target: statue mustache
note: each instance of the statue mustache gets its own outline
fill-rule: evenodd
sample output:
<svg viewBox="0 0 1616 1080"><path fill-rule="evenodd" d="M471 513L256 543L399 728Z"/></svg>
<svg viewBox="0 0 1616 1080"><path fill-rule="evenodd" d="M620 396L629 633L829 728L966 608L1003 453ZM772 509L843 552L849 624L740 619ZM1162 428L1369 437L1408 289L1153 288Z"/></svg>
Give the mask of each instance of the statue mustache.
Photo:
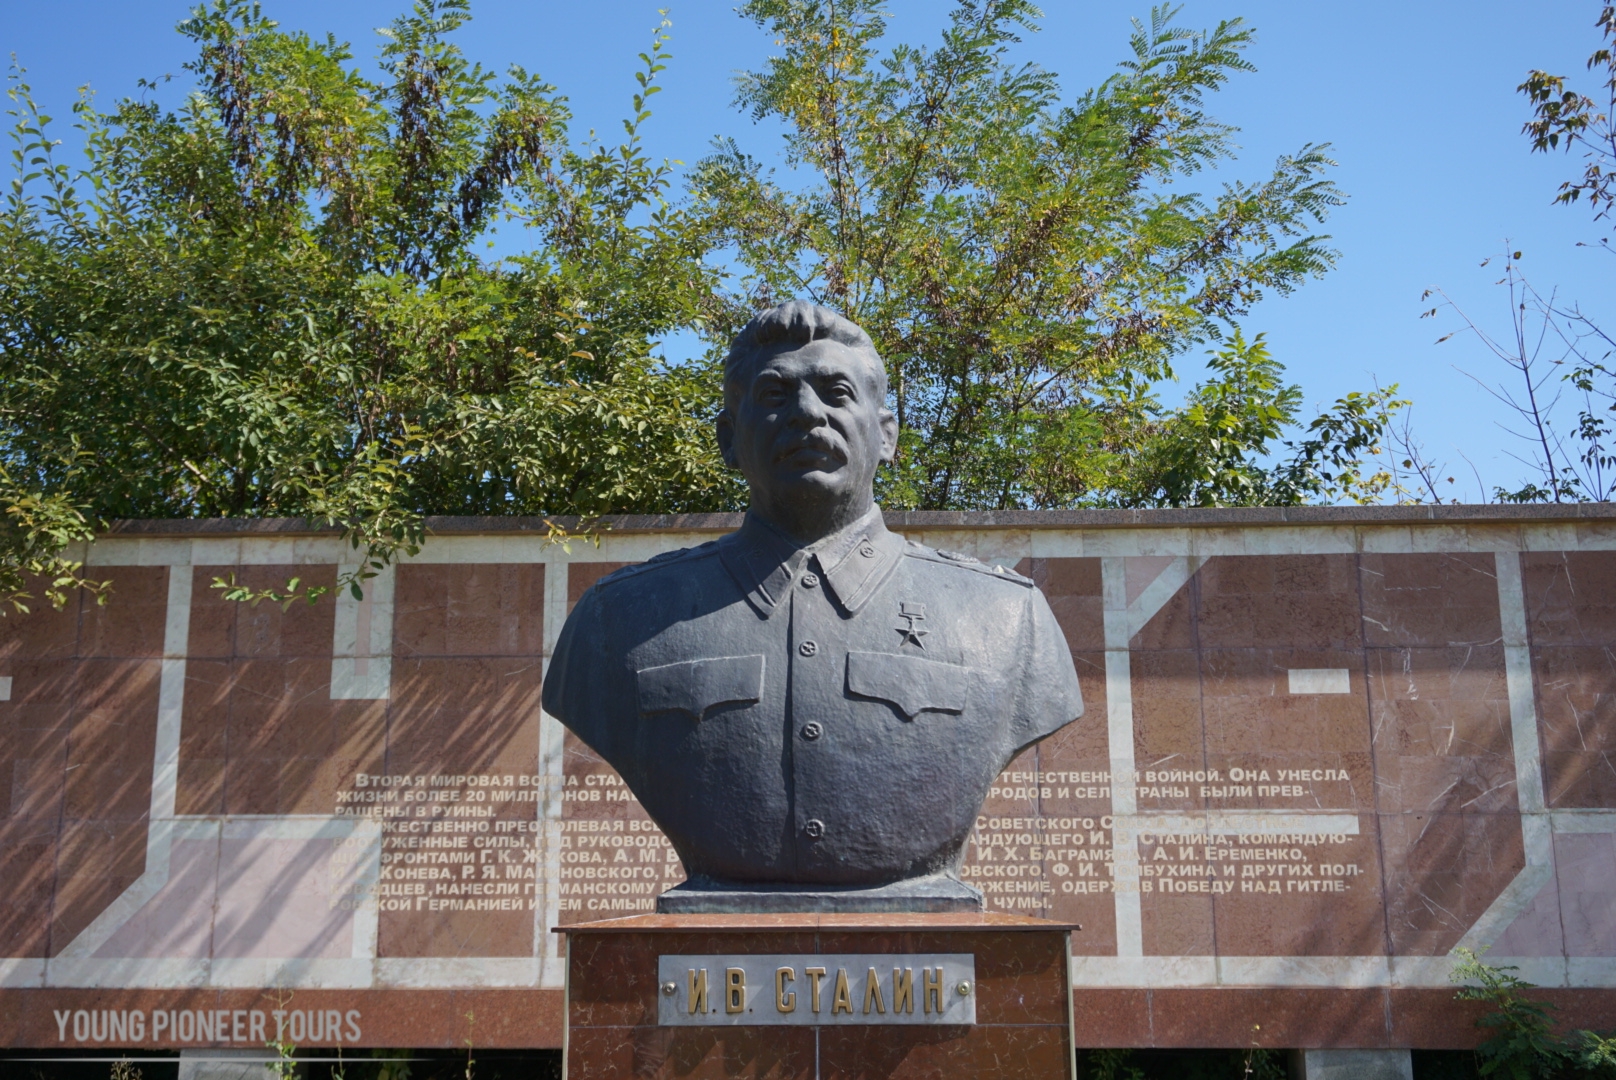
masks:
<svg viewBox="0 0 1616 1080"><path fill-rule="evenodd" d="M804 450L825 452L844 464L847 460L847 452L840 439L825 433L811 432L805 435L791 439L786 445L782 446L775 456L775 461L783 461Z"/></svg>

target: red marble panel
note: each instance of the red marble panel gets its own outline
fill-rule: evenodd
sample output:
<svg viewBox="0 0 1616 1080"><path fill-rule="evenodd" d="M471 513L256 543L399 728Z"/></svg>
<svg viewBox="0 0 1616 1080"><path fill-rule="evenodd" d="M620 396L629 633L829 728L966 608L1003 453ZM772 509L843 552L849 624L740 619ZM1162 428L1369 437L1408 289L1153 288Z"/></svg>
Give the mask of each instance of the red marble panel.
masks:
<svg viewBox="0 0 1616 1080"><path fill-rule="evenodd" d="M1197 587L1193 578L1177 591L1130 640L1130 648L1135 654L1160 650L1174 650L1193 649L1197 643L1195 622ZM1164 559L1128 559L1130 603L1136 591L1134 577L1136 573L1140 579L1151 579L1165 569L1171 561ZM1137 591L1142 591L1151 581L1142 580L1137 583ZM1136 571L1135 564L1143 564Z"/></svg>
<svg viewBox="0 0 1616 1080"><path fill-rule="evenodd" d="M283 786L282 805L295 808L282 811L289 813L331 813L335 805L333 789L351 785L357 772L378 773L383 771L386 733L387 703L382 701L353 700L331 702L330 750L320 756L304 752L290 758L299 764L291 765L287 780L295 785L302 776L316 782L307 788ZM312 773L308 771L310 761L319 762L320 768Z"/></svg>
<svg viewBox="0 0 1616 1080"><path fill-rule="evenodd" d="M988 824L966 848L966 880L983 890L988 909L1059 918L1085 926L1079 951L1097 954L1115 948L1115 915L1108 894L1074 891L1079 880L1085 890L1100 883L1101 877L1081 878L1084 873L1104 875L1105 863L1089 859L1088 834L1081 821L1110 813L1110 756L1105 733L1105 632L1099 558L1021 559L1015 570L1032 578L1047 599L1071 650L1083 696L1083 716L1013 762L994 784L995 795L982 810ZM1012 800L1013 791L1030 791L1029 798ZM995 834L1008 844L991 844Z"/></svg>
<svg viewBox="0 0 1616 1080"><path fill-rule="evenodd" d="M1400 955L1442 955L1449 951L1525 865L1519 816L1513 813L1411 813L1382 815L1380 824L1385 868L1386 914L1392 953Z"/></svg>
<svg viewBox="0 0 1616 1080"><path fill-rule="evenodd" d="M0 701L0 716L6 729L65 730L70 722L71 706L77 691L78 663L72 657L49 659L14 659L4 665L6 673L13 677L10 701Z"/></svg>
<svg viewBox="0 0 1616 1080"><path fill-rule="evenodd" d="M966 880L983 891L988 911L1044 917L1054 884L1043 876L1043 859L1034 849L1040 846L1043 836L1037 748L1030 748L1013 760L994 782L977 818L990 826L977 829L967 847L967 857L962 872ZM995 820L1003 826L997 830L991 827Z"/></svg>
<svg viewBox="0 0 1616 1080"><path fill-rule="evenodd" d="M391 911L380 914L378 944L379 954L390 957L494 957L529 956L533 953L534 913L526 907L532 896L519 896L511 898L520 902L522 910L445 910Z"/></svg>
<svg viewBox="0 0 1616 1080"><path fill-rule="evenodd" d="M1384 991L1377 989L1273 988L1162 989L1151 992L1151 1045L1159 1047L1203 1047L1208 1048L1377 1047L1386 1045Z"/></svg>
<svg viewBox="0 0 1616 1080"><path fill-rule="evenodd" d="M1415 1049L1471 1049L1491 1034L1476 1023L1489 1011L1485 1003L1456 1001L1451 990L1434 988L1394 988L1384 992L1387 1003L1388 1032L1385 1045ZM1546 992L1533 992L1533 998L1545 998Z"/></svg>
<svg viewBox="0 0 1616 1080"><path fill-rule="evenodd" d="M388 768L394 772L434 772L467 773L501 771L530 773L536 768L542 671L537 657L394 660L393 669L393 702L389 712Z"/></svg>
<svg viewBox="0 0 1616 1080"><path fill-rule="evenodd" d="M1085 717L1041 741L1036 747L1040 784L1041 840L1044 878L1052 888L1044 912L1048 918L1080 924L1083 929L1072 937L1072 952L1081 955L1115 955L1115 909L1110 887L1110 831L1099 828L1101 820L1111 812L1110 765L1105 719L1107 714L1103 653L1074 653L1085 705Z"/></svg>
<svg viewBox="0 0 1616 1080"><path fill-rule="evenodd" d="M113 660L78 661L83 598L75 592L62 612L39 600L29 614L10 613L0 625L0 673L11 677L11 699L0 703L0 882L0 956L47 956L52 950L53 925L58 948L101 910L128 878L117 857L135 854L134 873L144 864L145 828L138 820L150 803L150 766L157 699L154 680L143 661ZM139 654L153 618L141 602L142 587L167 571L120 573L129 603L88 616L96 651ZM113 837L101 847L108 859L83 861L87 833ZM158 648L162 643L163 614L157 614ZM134 820L133 826L117 824L115 819ZM63 850L63 828L71 844Z"/></svg>
<svg viewBox="0 0 1616 1080"><path fill-rule="evenodd" d="M1109 769L1109 743L1107 731L1107 703L1104 652L1074 652L1073 656L1074 668L1078 676L1084 707L1083 717L1061 729L1038 743L1040 769L1045 771ZM1092 808L1098 809L1108 796L1082 796L1092 801Z"/></svg>
<svg viewBox="0 0 1616 1080"><path fill-rule="evenodd" d="M1616 661L1608 645L1538 645L1532 650L1546 799L1554 808L1616 808Z"/></svg>
<svg viewBox="0 0 1616 1080"><path fill-rule="evenodd" d="M1223 864L1221 881L1232 890L1213 897L1216 952L1226 956L1359 956L1386 955L1388 947L1376 817L1362 813L1359 834L1341 839L1273 837L1253 846L1291 853L1264 863ZM1260 869L1283 872L1250 879L1245 872ZM1157 879L1158 890L1171 879ZM1266 891L1255 891L1260 882Z"/></svg>
<svg viewBox="0 0 1616 1080"><path fill-rule="evenodd" d="M1445 988L1393 989L1386 991L1389 1027L1388 1046L1422 1049L1471 1049L1491 1036L1493 1031L1476 1023L1490 1010L1485 1003L1455 1001L1451 990ZM1541 987L1527 992L1530 999L1547 1002L1551 1007L1555 1025L1561 1034L1580 1029L1609 1030L1611 1016L1616 1016L1616 989L1604 988L1561 989Z"/></svg>
<svg viewBox="0 0 1616 1080"><path fill-rule="evenodd" d="M1146 989L1094 989L1076 986L1072 992L1074 1037L1077 1046L1087 1048L1128 1048L1149 1046L1152 1040L1151 991Z"/></svg>
<svg viewBox="0 0 1616 1080"><path fill-rule="evenodd" d="M388 714L387 772L398 774L489 774L529 776L537 770L542 667L538 656L494 656L401 657L393 661L393 698ZM528 860L528 848L511 851L517 861L504 865L492 851L472 865L454 867L451 880L429 882L426 899L410 911L384 911L380 917L379 951L386 956L531 956L539 881L522 876L536 865ZM491 801L489 789L468 784L434 791L453 800L439 804L448 813L486 810L494 820L534 819L539 804L525 800ZM483 888L491 882L515 887L511 895L487 897L512 901L511 910L454 910L459 901L472 906L485 895L467 886ZM448 627L444 647L473 640Z"/></svg>
<svg viewBox="0 0 1616 1080"><path fill-rule="evenodd" d="M644 1028L575 1028L569 1036L568 1080L615 1080L622 1077L677 1077L692 1080L811 1080L816 1077L816 1041L810 1029L755 1028L701 1029L648 1027Z"/></svg>
<svg viewBox="0 0 1616 1080"><path fill-rule="evenodd" d="M563 820L618 821L649 822L649 817L612 768L589 747L569 730L564 730L563 755L564 789L562 815Z"/></svg>
<svg viewBox="0 0 1616 1080"><path fill-rule="evenodd" d="M1144 950L1147 955L1381 955L1386 949L1380 857L1373 815L1360 815L1360 835L1320 836L1205 834L1142 836L1139 842L1139 882Z"/></svg>
<svg viewBox="0 0 1616 1080"><path fill-rule="evenodd" d="M323 657L276 657L191 663L183 718L179 802L186 806L222 805L228 813L332 813L338 789L350 785L354 771L381 772L384 747L386 702L330 698L330 653Z"/></svg>
<svg viewBox="0 0 1616 1080"><path fill-rule="evenodd" d="M330 694L331 659L327 657L272 658L257 660L238 660L231 664L226 742L229 757L289 757L302 754L321 755L332 753L334 741L333 704Z"/></svg>
<svg viewBox="0 0 1616 1080"><path fill-rule="evenodd" d="M1440 648L1461 645L1492 645L1502 637L1496 577L1496 559L1492 553L1436 553L1386 554L1366 553L1360 557L1365 639L1369 646Z"/></svg>
<svg viewBox="0 0 1616 1080"><path fill-rule="evenodd" d="M55 817L60 811L65 788L68 738L72 722L72 704L76 688L77 662L71 659L48 660L13 660L4 665L13 675L12 699L0 703L0 821L13 817L37 820Z"/></svg>
<svg viewBox="0 0 1616 1080"><path fill-rule="evenodd" d="M236 666L228 658L202 659L191 657L186 663L179 751L181 759L210 759L222 761L227 754L230 695L236 684Z"/></svg>
<svg viewBox="0 0 1616 1080"><path fill-rule="evenodd" d="M62 610L55 609L43 594L48 581L38 578L26 579L24 585L30 596L23 602L31 609L25 613L11 611L6 615L3 626L5 633L0 635L0 674L9 674L17 661L67 659L77 655L77 650L82 594L76 590L70 592Z"/></svg>
<svg viewBox="0 0 1616 1080"><path fill-rule="evenodd" d="M465 1055L469 1042L474 1057L483 1049L561 1047L563 1029L563 992L549 989L480 989L432 990L300 989L294 992L258 989L104 989L0 989L0 1014L9 1021L0 1031L4 1046L35 1048L60 1045L57 1010L140 1010L149 1019L155 1010L282 1010L309 1013L336 1010L344 1015L341 1045L344 1049L413 1047L452 1050ZM179 1048L170 1031L158 1039L147 1022L145 1038L125 1045L150 1049ZM255 1040L191 1041L185 1047L229 1047L262 1052L263 1046ZM101 1056L114 1047L90 1042L79 1047ZM335 1050L336 1039L323 1046L304 1044L299 1050ZM357 1033L347 1024L350 1009Z"/></svg>
<svg viewBox="0 0 1616 1080"><path fill-rule="evenodd" d="M1522 552L1520 560L1528 629L1532 646L1565 645L1604 646L1616 640L1616 551L1587 551L1583 552Z"/></svg>
<svg viewBox="0 0 1616 1080"><path fill-rule="evenodd" d="M82 657L142 658L162 656L166 623L169 568L164 566L118 566L97 568L96 576L112 581L112 590L104 605L87 598L81 598L78 654Z"/></svg>
<svg viewBox="0 0 1616 1080"><path fill-rule="evenodd" d="M177 766L176 812L183 815L217 816L225 813L226 774L229 764L224 756L214 757L182 757Z"/></svg>
<svg viewBox="0 0 1616 1080"><path fill-rule="evenodd" d="M1459 812L1506 812L1516 810L1517 802L1507 683L1502 645L1425 648L1375 648L1367 651L1378 801L1382 811Z"/></svg>
<svg viewBox="0 0 1616 1080"><path fill-rule="evenodd" d="M361 764L368 764L367 772L378 772L381 756L378 752L365 763L357 762L354 758L297 756L285 758L279 763L279 792L277 800L278 814L331 814L337 806L339 791L352 786L354 774Z"/></svg>
<svg viewBox="0 0 1616 1080"><path fill-rule="evenodd" d="M284 589L292 577L299 577L302 587L335 589L337 573L336 565L242 565L194 567L189 653L194 656L253 658L284 657L331 658L334 635L334 592L328 592L312 604L300 601L284 606L267 600L254 604L223 599L223 591L213 587L215 580L228 580L233 576L237 585L255 590Z"/></svg>
<svg viewBox="0 0 1616 1080"><path fill-rule="evenodd" d="M1214 807L1257 807L1281 809L1371 809L1373 796L1367 697L1364 691L1361 654L1339 650L1271 649L1203 651L1201 668L1207 766L1230 778L1234 768L1257 772L1259 781L1226 787L1221 799L1213 786L1207 805ZM1343 669L1347 669L1350 693L1290 693L1289 672L1296 669ZM1345 770L1350 780L1316 779L1285 781L1283 770ZM1270 782L1260 779L1265 770Z"/></svg>
<svg viewBox="0 0 1616 1080"><path fill-rule="evenodd" d="M335 587L335 565L195 566L178 773L177 805L181 813L277 814L330 814L336 806L336 791L351 784L354 771L381 772L385 742L385 701L332 700L330 684L336 596L329 592L312 604L243 603L224 599L214 582L227 579L252 589L283 588L293 575L312 587Z"/></svg>
<svg viewBox="0 0 1616 1080"><path fill-rule="evenodd" d="M1097 558L1038 558L1021 560L1016 571L1031 578L1047 598L1072 652L1104 650L1103 593L1101 583L1101 560Z"/></svg>
<svg viewBox="0 0 1616 1080"><path fill-rule="evenodd" d="M845 1028L823 1028L820 1041L820 1076L827 1080L935 1080L965 1076L987 1080L1019 1080L1026 1077L1063 1077L1070 1074L1070 1052L1064 1029L1055 1025L1017 1026L981 1026L966 1029L942 1028L897 1028L886 1031Z"/></svg>
<svg viewBox="0 0 1616 1080"><path fill-rule="evenodd" d="M13 692L10 701L0 702L0 859L8 866L19 866L27 852L37 852L42 827L52 839L64 806L68 744L77 665L72 659L46 660L16 658L0 662L0 669L13 675ZM9 893L0 890L0 904L12 904L5 918L5 939L17 942L34 940L23 928L37 922L32 902L13 901ZM11 953L0 950L0 955L41 955L37 952ZM0 883L10 880L10 874L0 871ZM21 621L11 618L7 630Z"/></svg>
<svg viewBox="0 0 1616 1080"><path fill-rule="evenodd" d="M32 820L53 819L62 812L62 802L65 792L66 730L60 729L0 728L0 807L6 811L0 815L0 822L11 819Z"/></svg>
<svg viewBox="0 0 1616 1080"><path fill-rule="evenodd" d="M161 660L103 660L80 660L72 726L67 742L65 813L68 819L138 821L149 813Z"/></svg>
<svg viewBox="0 0 1616 1080"><path fill-rule="evenodd" d="M539 656L543 650L543 623L544 566L540 564L413 564L399 566L395 586L394 656Z"/></svg>
<svg viewBox="0 0 1616 1080"><path fill-rule="evenodd" d="M229 581L233 575L237 583L268 581L258 587L283 586L289 574L286 567L264 568L202 565L193 567L191 607L189 618L187 654L190 662L209 658L228 659L237 655L235 645L237 620L243 609L243 603L224 599L222 590L213 587L216 581ZM335 571L333 567L329 575L321 574L321 584L335 583ZM256 607L248 605L248 612L256 612ZM327 594L325 603L330 607L330 598Z"/></svg>
<svg viewBox="0 0 1616 1080"><path fill-rule="evenodd" d="M243 754L229 757L225 763L222 785L222 799L226 814L273 814L278 812L281 804L281 767L284 757L257 757ZM190 798L188 791L184 797Z"/></svg>
<svg viewBox="0 0 1616 1080"><path fill-rule="evenodd" d="M568 614L588 589L601 578L619 569L636 564L629 562L600 561L596 562L576 562L567 564L568 600Z"/></svg>
<svg viewBox="0 0 1616 1080"><path fill-rule="evenodd" d="M1204 730L1200 659L1196 652L1187 650L1134 651L1130 659L1134 728L1134 749L1136 765L1141 772L1157 769L1204 769L1206 765L1206 742ZM1183 791L1165 790L1158 784L1145 782L1138 791L1138 804L1141 810L1176 810L1198 808L1205 804L1196 788Z"/></svg>
<svg viewBox="0 0 1616 1080"><path fill-rule="evenodd" d="M1616 809L1616 756L1608 752L1574 751L1544 751L1544 766L1549 806L1556 809L1587 808Z"/></svg>
<svg viewBox="0 0 1616 1080"><path fill-rule="evenodd" d="M88 821L65 823L58 842L49 954L58 955L83 929L144 872L147 834L145 822L114 822Z"/></svg>
<svg viewBox="0 0 1616 1080"><path fill-rule="evenodd" d="M228 722L230 693L234 683L233 666L229 659L200 659L194 656L187 660L183 702L177 783L176 809L178 813L205 815L225 813L225 778L228 756ZM198 637L193 623L191 638L194 647Z"/></svg>
<svg viewBox="0 0 1616 1080"><path fill-rule="evenodd" d="M1165 873L1177 854L1178 843L1148 843L1141 841L1138 845L1141 877L1139 882L1143 952L1148 955L1207 956L1218 952L1213 896L1208 892L1175 892L1163 887L1166 877L1151 876ZM1205 878L1187 879L1195 887L1210 886Z"/></svg>
<svg viewBox="0 0 1616 1080"><path fill-rule="evenodd" d="M686 879L683 868L671 846L615 771L570 731L563 732L562 878L555 886L559 892L559 922L565 925L624 915L642 914L654 910L655 896ZM594 864L612 861L621 850L645 875L635 884L649 886L646 891L627 896L612 892L605 883L583 877L581 872ZM613 832L593 831L594 823L613 822Z"/></svg>
<svg viewBox="0 0 1616 1080"><path fill-rule="evenodd" d="M0 897L0 957L37 957L47 955L55 879L57 842L59 823L54 817L33 819L15 817L0 825L0 882L5 882Z"/></svg>
<svg viewBox="0 0 1616 1080"><path fill-rule="evenodd" d="M1363 644L1355 555L1264 555L1215 557L1207 561L1196 574L1196 633L1201 648L1250 648L1357 649Z"/></svg>

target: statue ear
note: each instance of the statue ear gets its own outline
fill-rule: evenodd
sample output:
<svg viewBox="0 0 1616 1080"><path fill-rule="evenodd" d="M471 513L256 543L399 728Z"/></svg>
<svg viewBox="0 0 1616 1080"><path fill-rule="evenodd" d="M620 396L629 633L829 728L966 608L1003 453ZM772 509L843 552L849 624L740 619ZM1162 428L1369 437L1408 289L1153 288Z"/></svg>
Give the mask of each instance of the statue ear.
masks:
<svg viewBox="0 0 1616 1080"><path fill-rule="evenodd" d="M738 468L738 463L736 457L734 443L734 423L729 411L726 407L717 417L715 423L715 434L722 460L729 468Z"/></svg>
<svg viewBox="0 0 1616 1080"><path fill-rule="evenodd" d="M891 464L895 459L899 428L895 415L889 409L881 408L878 421L882 432L880 464Z"/></svg>

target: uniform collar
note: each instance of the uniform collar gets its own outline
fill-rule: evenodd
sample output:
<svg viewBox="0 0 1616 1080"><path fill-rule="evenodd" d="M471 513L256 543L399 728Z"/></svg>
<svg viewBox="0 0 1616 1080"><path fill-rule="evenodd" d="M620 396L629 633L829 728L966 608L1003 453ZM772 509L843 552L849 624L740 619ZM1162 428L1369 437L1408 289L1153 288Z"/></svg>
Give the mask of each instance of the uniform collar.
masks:
<svg viewBox="0 0 1616 1080"><path fill-rule="evenodd" d="M855 614L888 577L901 556L905 541L886 529L879 506L874 506L863 518L811 545L802 546L749 511L741 528L719 542L722 561L755 608L766 618L788 598L790 587L807 563L818 576L827 590L847 614Z"/></svg>

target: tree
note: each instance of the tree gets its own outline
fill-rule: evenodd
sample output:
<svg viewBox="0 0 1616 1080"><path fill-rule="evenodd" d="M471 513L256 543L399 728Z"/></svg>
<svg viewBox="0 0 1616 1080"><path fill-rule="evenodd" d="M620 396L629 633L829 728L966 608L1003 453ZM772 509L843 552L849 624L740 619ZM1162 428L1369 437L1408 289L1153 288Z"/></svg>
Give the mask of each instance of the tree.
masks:
<svg viewBox="0 0 1616 1080"><path fill-rule="evenodd" d="M1505 428L1524 452L1513 456L1529 470L1520 487L1494 486L1493 494L1499 501L1516 503L1604 501L1616 494L1616 370L1610 366L1616 339L1576 303L1561 301L1558 289L1538 290L1522 270L1523 252L1509 249L1503 256L1504 276L1496 283L1506 291L1510 323L1506 332L1492 335L1440 288L1426 291L1443 302L1422 315L1430 318L1446 307L1459 317L1462 329L1442 336L1438 344L1463 333L1472 335L1513 374L1508 383L1477 382L1518 417L1519 429ZM1533 152L1580 151L1585 162L1582 177L1562 182L1554 202L1569 206L1585 200L1596 222L1609 220L1616 198L1616 72L1616 5L1604 5L1595 23L1604 39L1585 62L1588 70L1600 73L1603 103L1567 86L1567 78L1533 69L1516 89L1531 103L1532 114L1522 127ZM1406 466L1427 479L1432 471L1405 433ZM1576 409L1575 421L1564 422L1561 403L1570 400ZM1596 242L1602 250L1615 255L1607 235Z"/></svg>
<svg viewBox="0 0 1616 1080"><path fill-rule="evenodd" d="M726 141L676 193L671 165L648 161L639 138L668 58L666 20L644 55L620 146L571 142L565 97L518 66L501 78L468 60L453 42L468 0L421 0L386 32L377 75L364 74L345 45L282 29L250 0L212 0L178 27L195 44L194 90L177 109L160 108L149 85L104 113L87 97L75 108L86 146L83 168L65 165L18 69L10 87L17 173L0 224L0 598L23 607L34 579L54 603L88 581L68 552L119 517L289 516L336 524L364 555L349 588L421 543L428 514L581 515L739 509L745 491L718 459L709 430L720 403L716 364L733 332L758 309L790 295L820 298L868 327L891 367L895 406L906 429L898 463L880 480L888 506L936 508L1197 505L1372 498L1385 478L1364 473L1396 402L1390 390L1348 395L1304 428L1300 392L1239 320L1261 296L1285 293L1333 263L1326 237L1309 232L1339 201L1323 145L1281 159L1271 177L1203 198L1173 186L1230 154L1233 130L1203 113L1202 97L1250 65L1241 55L1252 33L1237 20L1191 35L1159 8L1118 75L1063 107L1052 74L1009 64L1006 50L1037 16L1026 0L963 0L935 50L903 45L877 55L884 26L877 0L752 0L743 13L776 33L784 52L740 84L744 107L787 122L787 163L817 171L819 182L793 190ZM1178 409L1155 392L1177 357L1202 344L1213 347L1212 376ZM675 330L704 334L709 354L684 366L659 361L656 342ZM491 261L479 248L500 227L522 230L527 253ZM293 587L255 594L218 582L234 598L309 596Z"/></svg>
<svg viewBox="0 0 1616 1080"><path fill-rule="evenodd" d="M880 54L885 25L881 0L751 0L741 11L771 34L781 53L740 81L739 102L756 119L777 118L787 125L784 180L728 140L698 166L691 186L721 245L731 245L743 275L715 328L730 329L777 298L806 295L838 308L869 331L887 361L902 437L897 465L882 479L887 504L931 509L1198 504L1367 497L1379 488L1360 468L1396 407L1390 390L1353 395L1319 418L1281 466L1262 464L1299 412L1300 392L1278 384L1279 365L1237 338L1184 410L1168 411L1151 391L1188 347L1224 339L1259 297L1287 293L1334 262L1326 237L1308 231L1343 199L1328 177L1327 146L1305 145L1258 183L1232 183L1211 200L1173 186L1232 154L1233 129L1206 116L1202 98L1251 65L1242 55L1253 33L1237 19L1198 35L1172 25L1172 9L1156 8L1148 28L1135 23L1131 59L1101 85L1062 107L1054 74L1006 59L1018 33L1035 29L1038 10L1025 0L960 0L937 48L900 44Z"/></svg>
<svg viewBox="0 0 1616 1080"><path fill-rule="evenodd" d="M1462 947L1453 951L1458 960L1449 980L1459 985L1456 1000L1483 1002L1490 1008L1475 1024L1492 1035L1476 1048L1477 1072L1482 1077L1497 1076L1511 1080L1552 1080L1557 1077L1608 1077L1616 1074L1616 1037L1584 1029L1557 1036L1553 1019L1554 1003L1525 997L1525 992L1536 987L1514 974L1516 967L1488 965L1478 953Z"/></svg>
<svg viewBox="0 0 1616 1080"><path fill-rule="evenodd" d="M1555 201L1569 206L1584 198L1594 213L1594 221L1606 219L1616 205L1616 129L1610 118L1616 114L1616 28L1616 5L1605 5L1595 23L1605 40L1587 59L1586 69L1599 74L1604 104L1574 89L1567 89L1565 77L1534 69L1517 89L1532 104L1534 116L1523 125L1523 133L1529 137L1533 152L1582 151L1585 167L1581 179L1563 181ZM1608 237L1599 241L1608 248Z"/></svg>
<svg viewBox="0 0 1616 1080"><path fill-rule="evenodd" d="M670 166L647 160L639 139L666 55L666 21L644 55L621 146L569 144L565 98L519 67L500 78L464 58L451 36L468 19L466 0L422 0L386 32L376 80L360 74L346 46L283 30L246 0L215 0L178 27L196 46L197 91L173 112L133 97L102 114L87 96L76 108L87 160L76 172L53 158L54 143L18 69L10 87L17 173L0 227L0 486L8 526L0 535L0 596L25 604L24 575L47 575L55 598L81 578L65 547L119 517L292 516L339 524L367 557L349 587L422 539L425 514L569 514L734 507L739 486L720 466L707 429L718 398L703 370L667 367L652 356L662 334L700 323L714 283L688 212L669 204ZM491 263L475 250L501 223L528 230L530 253Z"/></svg>

